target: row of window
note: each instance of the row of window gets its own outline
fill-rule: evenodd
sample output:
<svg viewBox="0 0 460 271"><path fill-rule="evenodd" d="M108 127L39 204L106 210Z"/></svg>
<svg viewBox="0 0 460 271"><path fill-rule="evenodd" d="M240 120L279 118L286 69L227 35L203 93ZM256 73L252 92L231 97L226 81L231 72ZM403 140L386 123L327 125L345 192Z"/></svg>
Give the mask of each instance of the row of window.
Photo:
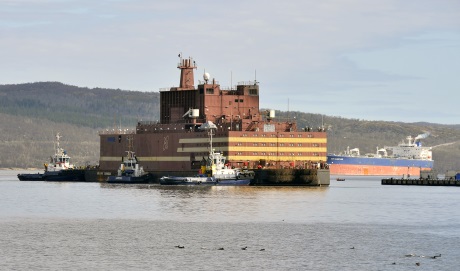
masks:
<svg viewBox="0 0 460 271"><path fill-rule="evenodd" d="M270 137L274 138L279 137L277 138L281 138L285 137L284 134L270 134ZM312 134L306 134L306 136L304 137L311 138L314 136ZM303 138L304 133L299 133L301 134L297 134L297 137L301 138L302 136ZM266 137L268 135L264 133L259 135L262 137ZM248 134L244 133L243 135L242 133L242 137L248 137ZM199 136L204 137L208 137L208 135L207 134L199 135ZM294 134L290 134L289 137L294 138L295 136ZM224 135L226 134L220 133L219 133L215 135L217 135L218 136ZM258 135L260 134L254 134L251 136L256 137L260 136Z"/></svg>
<svg viewBox="0 0 460 271"><path fill-rule="evenodd" d="M281 138L286 136L283 134L270 134L270 137L274 138L278 137ZM304 137L311 138L314 136L312 134L308 134ZM299 133L301 134L297 134L297 137L301 138L305 134ZM294 134L290 134L289 137L294 138L295 136ZM265 134L261 134L261 137L265 137L268 135L264 133ZM260 136L258 135L260 134L254 134L251 136L256 137ZM244 133L246 134L241 135L244 137L248 137L248 134Z"/></svg>
<svg viewBox="0 0 460 271"><path fill-rule="evenodd" d="M279 152L278 155L274 152L268 152L270 153L262 152L260 154L262 156L286 156L284 155L291 156L296 156L296 154L292 152L290 153ZM305 156L309 155L314 156L319 156L319 154L317 153L310 153L312 154L303 153L299 152L298 154L297 152L297 156ZM259 154L258 152L253 152L252 155L254 156L258 156ZM242 156L244 154L241 152L237 152L236 155Z"/></svg>
<svg viewBox="0 0 460 271"><path fill-rule="evenodd" d="M258 89L256 88L251 88L248 90L248 94L252 96L257 96L258 94ZM206 94L214 94L214 88L206 88ZM203 93L203 88L200 88L200 93ZM232 92L231 90L231 93L235 93L234 89Z"/></svg>
<svg viewBox="0 0 460 271"><path fill-rule="evenodd" d="M293 147L298 146L296 147L301 147L304 145L301 143L296 143L298 144L293 143L289 143L289 145L287 146ZM320 144L316 143L311 143L311 147L320 147ZM272 147L276 147L277 143L269 143L269 146ZM238 142L237 141L236 146L242 146L243 144L242 142ZM267 146L267 143L260 143L260 146L265 147ZM225 146L225 143L216 143L215 145ZM280 148L286 145L283 143L279 143ZM259 143L253 143L253 146L259 146Z"/></svg>

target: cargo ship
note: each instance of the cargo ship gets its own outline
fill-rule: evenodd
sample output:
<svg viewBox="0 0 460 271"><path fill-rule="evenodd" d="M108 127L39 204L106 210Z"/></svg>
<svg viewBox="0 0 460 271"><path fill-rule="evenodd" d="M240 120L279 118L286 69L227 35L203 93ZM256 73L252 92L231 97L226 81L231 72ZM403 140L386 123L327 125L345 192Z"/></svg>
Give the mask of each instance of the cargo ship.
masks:
<svg viewBox="0 0 460 271"><path fill-rule="evenodd" d="M414 138L411 136L406 137L406 140L396 146L377 148L376 153L361 155L358 148L348 149L342 154L328 154L327 159L331 174L336 175L358 175L381 176L419 176L421 171L432 170L434 162L432 158L432 147L422 147L421 139L425 138L429 135L426 133L417 136Z"/></svg>
<svg viewBox="0 0 460 271"><path fill-rule="evenodd" d="M196 63L192 58L184 58L180 57L177 67L180 71L180 82L178 87L160 89L160 121L138 121L134 130L110 129L99 132L100 140L100 157L97 177L101 182L116 171L128 146L128 138L131 139L138 163L153 176L153 182L158 182L162 176L192 176L197 174L207 159L210 152L208 133L199 127L210 121L218 127L213 132L212 145L213 151L221 153L226 157L226 166L243 170L255 170L253 184L272 185L328 185L330 177L326 162L327 154L327 135L323 128L314 129L307 127L298 129L295 119L276 119L275 110L259 110L259 82L255 81L240 82L234 87L221 87L218 82L205 72L202 79L195 88L194 72L197 68Z"/></svg>

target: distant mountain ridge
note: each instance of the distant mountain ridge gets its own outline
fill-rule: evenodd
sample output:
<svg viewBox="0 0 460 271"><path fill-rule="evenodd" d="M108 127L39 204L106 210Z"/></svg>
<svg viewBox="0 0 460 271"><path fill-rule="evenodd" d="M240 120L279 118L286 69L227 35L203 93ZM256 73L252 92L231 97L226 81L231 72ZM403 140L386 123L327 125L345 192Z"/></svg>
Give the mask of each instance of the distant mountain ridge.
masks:
<svg viewBox="0 0 460 271"><path fill-rule="evenodd" d="M32 83L9 85L0 85L0 113L10 114L15 116L36 117L47 119L51 121L73 124L84 127L97 128L106 127L115 123L119 126L133 126L136 121L144 117L153 117L158 119L159 113L159 92L151 92L125 91L118 89L92 88L87 88L72 86L57 82L39 82Z"/></svg>
<svg viewBox="0 0 460 271"><path fill-rule="evenodd" d="M48 160L53 151L54 134L59 131L63 137L61 143L77 165L97 164L99 153L99 145L98 130L117 128L134 128L138 120L158 120L160 108L159 92L144 92L115 89L76 87L57 82L39 82L20 84L0 85L0 150L2 154L0 158L0 168L19 167L19 168L40 167ZM286 121L296 120L298 128L309 127L316 129L322 126L328 130L328 153L339 153L349 147L359 147L362 153L375 152L377 146L381 147L397 144L407 136L415 136L429 131L431 135L423 141L424 146L438 146L433 149L433 157L435 161L435 168L441 173L447 170L460 170L460 125L447 125L422 122L416 123L406 123L386 121L368 121L360 119L348 119L337 116L332 116L300 112L290 112L276 111L276 117Z"/></svg>

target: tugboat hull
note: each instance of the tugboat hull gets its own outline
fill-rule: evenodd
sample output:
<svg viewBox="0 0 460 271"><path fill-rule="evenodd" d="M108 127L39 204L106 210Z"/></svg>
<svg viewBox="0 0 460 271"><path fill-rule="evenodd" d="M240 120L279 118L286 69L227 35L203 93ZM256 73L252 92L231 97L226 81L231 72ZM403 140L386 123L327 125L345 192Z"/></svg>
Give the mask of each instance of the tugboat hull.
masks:
<svg viewBox="0 0 460 271"><path fill-rule="evenodd" d="M44 180L46 181L50 181L65 182L63 181L72 182L84 182L85 180L85 170L81 169L70 169L68 170L63 170L55 172L45 172L44 176Z"/></svg>
<svg viewBox="0 0 460 271"><path fill-rule="evenodd" d="M152 177L150 174L146 174L141 176L136 177L132 176L109 176L107 179L107 183L118 184L139 184L150 183L151 179L152 181Z"/></svg>
<svg viewBox="0 0 460 271"><path fill-rule="evenodd" d="M17 176L20 181L44 181L44 174L38 173L33 173L27 174L29 173L26 173L22 174L18 174Z"/></svg>

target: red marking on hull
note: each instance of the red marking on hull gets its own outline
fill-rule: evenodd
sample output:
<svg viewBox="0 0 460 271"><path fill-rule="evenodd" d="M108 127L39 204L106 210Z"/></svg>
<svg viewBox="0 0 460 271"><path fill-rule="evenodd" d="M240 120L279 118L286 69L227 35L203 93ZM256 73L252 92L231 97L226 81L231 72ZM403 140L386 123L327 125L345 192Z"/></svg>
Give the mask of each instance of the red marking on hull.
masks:
<svg viewBox="0 0 460 271"><path fill-rule="evenodd" d="M420 176L420 170L431 170L431 168L407 167L376 166L356 165L346 165L330 164L330 175L347 175L370 176L394 176L405 175L409 174L412 176Z"/></svg>

